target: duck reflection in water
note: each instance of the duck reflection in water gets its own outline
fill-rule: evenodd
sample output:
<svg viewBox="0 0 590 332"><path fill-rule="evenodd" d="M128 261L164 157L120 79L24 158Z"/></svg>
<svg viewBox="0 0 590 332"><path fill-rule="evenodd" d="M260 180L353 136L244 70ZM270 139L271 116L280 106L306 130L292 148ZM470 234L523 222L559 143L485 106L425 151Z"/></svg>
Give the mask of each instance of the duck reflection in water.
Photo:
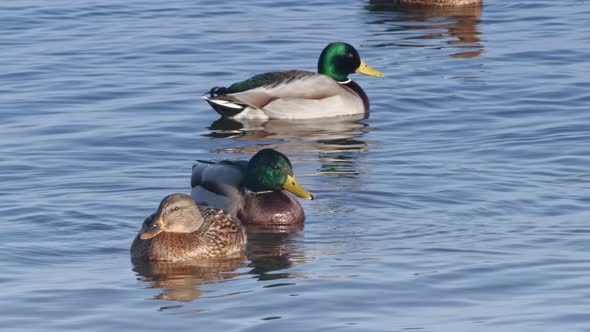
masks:
<svg viewBox="0 0 590 332"><path fill-rule="evenodd" d="M225 282L246 275L253 275L257 280L264 281L282 279L295 279L305 277L299 273L284 272L280 273L274 273L305 262L307 258L299 244L299 239L302 235L294 228L291 233L283 231L276 233L270 229L254 225L248 228L248 237L247 252L245 256L228 259L220 259L196 260L181 262L157 262L138 259L132 259L133 271L140 276L139 280L149 284L146 288L162 290L152 299L180 302L191 302L203 297L210 297L231 296L236 294L217 294L214 285L207 290L203 290L202 286ZM183 308L182 304L169 306L161 306L161 310Z"/></svg>
<svg viewBox="0 0 590 332"><path fill-rule="evenodd" d="M222 282L243 274L235 271L242 267L246 267L247 263L244 257L239 258L206 260L197 260L182 262L158 262L136 259L133 260L133 270L141 276L139 280L150 283L149 288L159 288L164 290L153 298L157 299L182 302L190 302L200 297L207 292L200 290L198 286Z"/></svg>
<svg viewBox="0 0 590 332"><path fill-rule="evenodd" d="M221 118L213 122L209 128L210 132L204 136L216 138L228 138L242 142L254 141L249 145L219 149L214 152L221 153L236 153L248 155L254 155L262 146L279 150L290 157L290 159L297 161L297 155L304 154L316 154L320 164L319 174L333 176L355 177L362 173L356 162L360 152L367 151L368 145L366 141L360 139L370 130L368 125L360 121L362 117L340 117L329 119L303 120L286 120L274 119L267 121L245 120L236 120Z"/></svg>
<svg viewBox="0 0 590 332"><path fill-rule="evenodd" d="M303 275L288 272L274 273L274 271L282 271L293 266L306 262L308 259L300 246L299 239L303 236L293 228L288 233L284 229L277 231L261 225L252 225L248 227L248 235L250 240L247 246L247 251L251 269L249 273L257 276L259 280L291 279L304 277ZM298 227L302 228L303 224Z"/></svg>
<svg viewBox="0 0 590 332"><path fill-rule="evenodd" d="M453 52L448 57L465 58L478 57L483 51L483 46L480 42L480 33L477 26L481 15L481 3L463 6L416 6L409 4L402 4L398 1L376 0L369 0L368 11L379 13L392 13L391 17L384 17L372 23L385 26L387 32L398 32L403 31L411 35L403 39L404 42L390 43L381 43L381 47L393 46L408 47L433 47L446 49L450 48ZM460 49L459 53L455 49Z"/></svg>

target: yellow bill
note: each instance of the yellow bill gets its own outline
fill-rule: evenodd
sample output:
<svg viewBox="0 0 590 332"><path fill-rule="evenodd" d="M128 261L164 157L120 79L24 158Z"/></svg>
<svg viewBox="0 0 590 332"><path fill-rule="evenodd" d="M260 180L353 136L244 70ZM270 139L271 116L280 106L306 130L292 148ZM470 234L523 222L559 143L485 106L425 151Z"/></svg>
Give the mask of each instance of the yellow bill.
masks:
<svg viewBox="0 0 590 332"><path fill-rule="evenodd" d="M166 226L164 221L161 215L160 215L157 220L152 223L151 225L144 229L142 229L142 231L140 235L140 239L143 240L151 239L166 229Z"/></svg>
<svg viewBox="0 0 590 332"><path fill-rule="evenodd" d="M314 195L310 193L298 184L294 177L290 175L287 178L287 179L283 185L283 188L288 191L304 199L310 200L314 200L315 199Z"/></svg>
<svg viewBox="0 0 590 332"><path fill-rule="evenodd" d="M369 66L361 59L361 62L359 66L356 70L356 73L360 73L365 74L370 76L379 77L384 77L384 75L380 72L373 68Z"/></svg>

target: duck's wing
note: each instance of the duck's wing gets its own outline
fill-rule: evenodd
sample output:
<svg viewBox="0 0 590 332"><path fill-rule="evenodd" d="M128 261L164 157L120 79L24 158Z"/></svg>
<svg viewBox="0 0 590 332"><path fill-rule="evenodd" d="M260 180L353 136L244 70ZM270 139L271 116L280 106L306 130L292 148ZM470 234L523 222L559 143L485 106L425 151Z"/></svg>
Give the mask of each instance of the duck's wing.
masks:
<svg viewBox="0 0 590 332"><path fill-rule="evenodd" d="M204 235L208 248L209 253L214 255L218 251L219 256L238 253L244 250L247 239L246 231L239 221L238 221L225 211L219 209L207 207L201 207L201 213L203 218L208 224L208 229Z"/></svg>
<svg viewBox="0 0 590 332"><path fill-rule="evenodd" d="M235 187L239 187L243 181L248 161L231 161L227 160L218 162L205 161L201 160L197 160L192 169L191 187L201 186L207 189L218 194L223 194L225 186Z"/></svg>
<svg viewBox="0 0 590 332"><path fill-rule="evenodd" d="M198 204L203 204L223 209L229 212L233 212L234 210L238 209L241 203L241 193L240 188L243 182L248 161L231 161L227 160L222 162L199 161L193 166L191 180L191 195Z"/></svg>
<svg viewBox="0 0 590 332"><path fill-rule="evenodd" d="M270 108L283 108L284 105L271 106L277 101L284 99L289 101L298 100L302 102L311 100L312 104L325 99L341 95L346 89L333 79L324 75L306 71L293 70L285 72L276 72L257 75L245 81L237 83L227 88L212 89L210 96L205 98L216 111L225 116L236 116L247 108L261 110ZM303 106L298 110L310 108Z"/></svg>

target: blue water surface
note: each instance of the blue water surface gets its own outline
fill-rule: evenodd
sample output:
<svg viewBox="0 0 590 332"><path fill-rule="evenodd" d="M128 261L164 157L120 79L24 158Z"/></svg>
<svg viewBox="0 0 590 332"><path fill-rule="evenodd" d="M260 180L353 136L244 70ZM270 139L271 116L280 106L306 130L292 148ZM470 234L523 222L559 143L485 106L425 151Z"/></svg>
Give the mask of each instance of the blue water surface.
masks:
<svg viewBox="0 0 590 332"><path fill-rule="evenodd" d="M590 210L590 6L586 0L484 1L483 7L456 9L399 9L384 1L142 1L8 1L0 4L0 151L1 267L0 325L2 331L321 331L590 331ZM283 234L251 233L247 259L177 266L172 264L132 265L128 249L144 218L171 192L190 192L190 172L194 159L246 158L265 146L275 148L290 156L298 181L319 199L302 202L308 219L303 230ZM314 70L322 48L331 41L346 41L356 46L366 63L386 74L383 79L353 75L370 97L371 118L297 122L242 123L223 120L199 97L214 86L227 85L261 72L290 69Z"/></svg>

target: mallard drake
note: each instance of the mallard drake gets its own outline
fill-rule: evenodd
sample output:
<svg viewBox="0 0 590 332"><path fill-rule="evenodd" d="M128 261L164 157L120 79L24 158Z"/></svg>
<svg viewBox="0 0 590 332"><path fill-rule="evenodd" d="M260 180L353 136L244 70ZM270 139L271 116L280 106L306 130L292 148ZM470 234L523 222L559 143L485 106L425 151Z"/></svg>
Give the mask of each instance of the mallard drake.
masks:
<svg viewBox="0 0 590 332"><path fill-rule="evenodd" d="M219 258L239 256L245 250L246 240L246 233L241 224L224 211L209 207L199 208L193 200L190 195L178 193L167 196L163 199L155 213L145 219L141 229L133 241L131 248L132 257L136 259L144 259L154 261L180 261L203 258Z"/></svg>
<svg viewBox="0 0 590 332"><path fill-rule="evenodd" d="M192 196L195 201L223 209L239 219L245 224L274 225L290 225L303 223L305 219L303 209L297 200L285 191L292 193L304 199L313 200L314 196L298 184L294 177L291 163L285 155L273 149L264 149L259 151L248 161L224 161L218 162L200 161L193 166L191 185L193 187Z"/></svg>
<svg viewBox="0 0 590 332"><path fill-rule="evenodd" d="M228 87L216 87L211 89L208 96L202 97L222 116L240 119L268 119L272 118L287 119L302 119L364 114L367 118L369 111L369 101L367 96L360 86L348 78L349 74L362 73L372 76L383 77L382 73L368 66L360 57L356 49L347 43L335 42L326 46L319 57L318 66L318 73L299 70L293 70L282 72L272 72L256 75L244 81L233 84Z"/></svg>

